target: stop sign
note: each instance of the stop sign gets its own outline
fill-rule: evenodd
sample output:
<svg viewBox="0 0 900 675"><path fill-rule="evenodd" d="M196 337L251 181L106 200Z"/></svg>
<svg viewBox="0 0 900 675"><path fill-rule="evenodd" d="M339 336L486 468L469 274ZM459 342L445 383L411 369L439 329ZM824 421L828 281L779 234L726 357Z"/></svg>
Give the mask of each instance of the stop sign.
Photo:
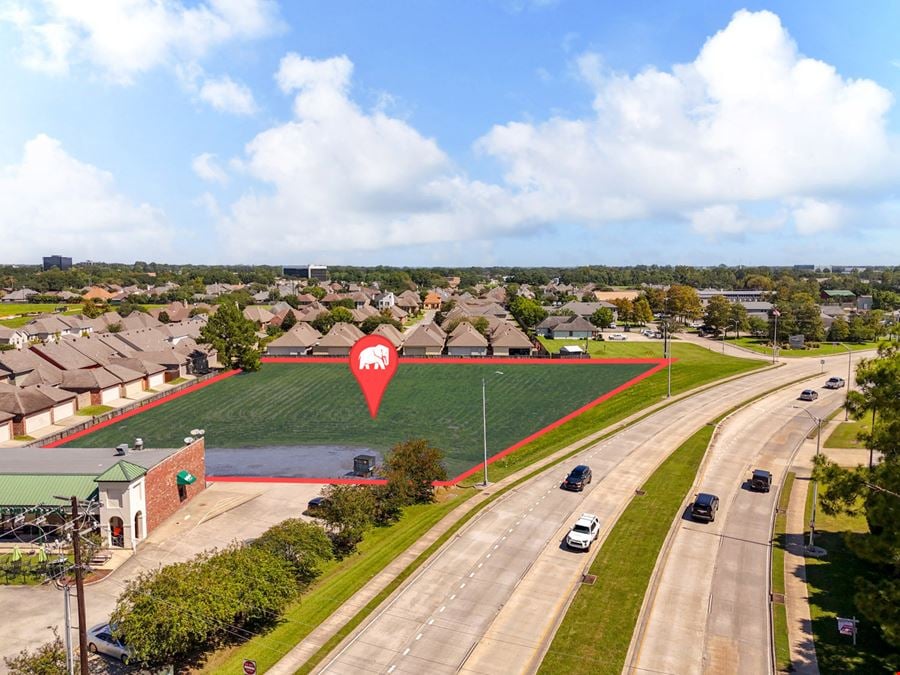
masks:
<svg viewBox="0 0 900 675"><path fill-rule="evenodd" d="M250 660L244 660L243 665L243 672L247 675L255 675L257 671L256 661Z"/></svg>

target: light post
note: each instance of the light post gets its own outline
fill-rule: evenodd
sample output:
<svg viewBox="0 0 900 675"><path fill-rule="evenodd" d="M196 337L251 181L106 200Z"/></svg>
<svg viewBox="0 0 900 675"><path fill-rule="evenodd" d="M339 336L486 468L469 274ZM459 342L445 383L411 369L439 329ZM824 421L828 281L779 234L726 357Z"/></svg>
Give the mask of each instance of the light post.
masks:
<svg viewBox="0 0 900 675"><path fill-rule="evenodd" d="M487 443L486 403L486 378L482 376L482 401L483 423L483 440L484 462L484 475L483 486L485 489L488 485L488 466ZM503 375L503 371L495 371L495 375Z"/></svg>
<svg viewBox="0 0 900 675"><path fill-rule="evenodd" d="M852 377L852 349L844 343L839 343L835 342L834 344L842 347L847 350L848 356L848 370L847 379L845 384L846 388L845 397L845 421L849 421L849 408L848 408L851 377Z"/></svg>
<svg viewBox="0 0 900 675"><path fill-rule="evenodd" d="M810 530L809 541L807 549L811 552L814 548L814 539L816 514L818 485L814 478L813 485L813 498L811 511ZM816 456L817 459L820 452L821 430L821 425L822 419L815 416L806 409L798 406L793 406L805 412L817 425Z"/></svg>
<svg viewBox="0 0 900 675"><path fill-rule="evenodd" d="M774 318L774 330L772 350L772 361L773 365L776 361L777 347L777 336L778 318L780 315L779 309L775 308L772 313Z"/></svg>

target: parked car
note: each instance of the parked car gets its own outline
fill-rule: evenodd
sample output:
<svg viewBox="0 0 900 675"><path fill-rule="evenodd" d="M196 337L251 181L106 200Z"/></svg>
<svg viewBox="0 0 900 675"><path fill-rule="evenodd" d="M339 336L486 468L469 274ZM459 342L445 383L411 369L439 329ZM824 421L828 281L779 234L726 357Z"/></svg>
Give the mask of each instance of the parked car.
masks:
<svg viewBox="0 0 900 675"><path fill-rule="evenodd" d="M720 499L716 496L708 493L698 493L691 507L691 517L695 520L701 520L709 522L714 522Z"/></svg>
<svg viewBox="0 0 900 675"><path fill-rule="evenodd" d="M615 341L623 341L627 340L627 336L623 334L619 333L615 333L611 335L610 335L608 339L608 340Z"/></svg>
<svg viewBox="0 0 900 675"><path fill-rule="evenodd" d="M595 515L588 513L583 513L569 532L566 537L566 542L567 546L573 549L584 550L589 550L594 540L598 537L599 529L599 519Z"/></svg>
<svg viewBox="0 0 900 675"><path fill-rule="evenodd" d="M315 514L319 512L327 505L328 501L326 497L322 496L318 496L310 500L307 505L307 513L311 514Z"/></svg>
<svg viewBox="0 0 900 675"><path fill-rule="evenodd" d="M124 664L128 663L131 657L131 653L127 646L119 640L113 637L111 626L107 623L97 625L87 631L88 650L93 653L98 653L115 658Z"/></svg>
<svg viewBox="0 0 900 675"><path fill-rule="evenodd" d="M818 397L818 393L814 390L810 389L806 389L802 391L799 400L806 401L815 401Z"/></svg>
<svg viewBox="0 0 900 675"><path fill-rule="evenodd" d="M831 377L825 383L824 387L828 389L837 389L841 388L845 386L845 380L840 377Z"/></svg>
<svg viewBox="0 0 900 675"><path fill-rule="evenodd" d="M577 465L570 473L562 485L563 488L568 490L581 491L592 481L592 472L589 466L583 465Z"/></svg>
<svg viewBox="0 0 900 675"><path fill-rule="evenodd" d="M750 489L756 491L769 492L771 487L772 475L769 471L760 469L755 469L752 473L750 481Z"/></svg>
<svg viewBox="0 0 900 675"><path fill-rule="evenodd" d="M657 331L652 334L653 339L663 339L664 336L662 332L658 331Z"/></svg>

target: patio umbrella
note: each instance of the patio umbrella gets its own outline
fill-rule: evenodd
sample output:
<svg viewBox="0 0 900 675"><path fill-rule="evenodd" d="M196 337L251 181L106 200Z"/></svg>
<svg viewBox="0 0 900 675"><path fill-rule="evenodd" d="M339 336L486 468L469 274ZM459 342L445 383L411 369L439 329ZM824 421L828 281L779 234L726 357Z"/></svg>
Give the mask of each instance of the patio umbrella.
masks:
<svg viewBox="0 0 900 675"><path fill-rule="evenodd" d="M45 549L42 545L38 550L37 555L37 561L40 563L47 563L48 557Z"/></svg>
<svg viewBox="0 0 900 675"><path fill-rule="evenodd" d="M10 556L9 560L14 562L16 561L20 561L22 557L21 551L18 545L15 545L13 550Z"/></svg>

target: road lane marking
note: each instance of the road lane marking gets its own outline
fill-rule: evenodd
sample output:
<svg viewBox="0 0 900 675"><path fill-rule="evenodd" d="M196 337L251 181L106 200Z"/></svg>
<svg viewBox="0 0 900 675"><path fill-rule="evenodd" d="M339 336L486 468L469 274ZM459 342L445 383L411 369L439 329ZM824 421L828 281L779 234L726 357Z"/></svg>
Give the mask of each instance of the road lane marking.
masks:
<svg viewBox="0 0 900 675"><path fill-rule="evenodd" d="M472 572L470 572L469 577L470 578L474 577L475 573L474 571Z"/></svg>
<svg viewBox="0 0 900 675"><path fill-rule="evenodd" d="M447 606L441 606L439 609L439 613L443 613L445 611L446 607Z"/></svg>
<svg viewBox="0 0 900 675"><path fill-rule="evenodd" d="M456 598L456 594L452 594L449 599L450 600L452 601L453 600Z"/></svg>
<svg viewBox="0 0 900 675"><path fill-rule="evenodd" d="M427 625L432 625L434 623L434 619L432 618L428 620Z"/></svg>
<svg viewBox="0 0 900 675"><path fill-rule="evenodd" d="M419 633L415 638L417 641L421 639L423 635L423 633Z"/></svg>
<svg viewBox="0 0 900 675"><path fill-rule="evenodd" d="M477 567L480 568L483 566L483 563L478 563ZM471 573L474 574L474 573L475 572Z"/></svg>
<svg viewBox="0 0 900 675"><path fill-rule="evenodd" d="M387 672L390 673L391 673L395 670L396 666L397 665L391 665Z"/></svg>
<svg viewBox="0 0 900 675"><path fill-rule="evenodd" d="M407 647L403 652L402 655L405 656L410 652L410 648Z"/></svg>
<svg viewBox="0 0 900 675"><path fill-rule="evenodd" d="M460 584L459 588L461 589L465 587L466 585L466 583L464 582Z"/></svg>
<svg viewBox="0 0 900 675"><path fill-rule="evenodd" d="M499 544L495 544L497 545L494 545L493 549L496 550L499 548Z"/></svg>
<svg viewBox="0 0 900 675"><path fill-rule="evenodd" d="M486 559L489 559L490 558L492 554L491 553L487 553L489 554L486 554Z"/></svg>

